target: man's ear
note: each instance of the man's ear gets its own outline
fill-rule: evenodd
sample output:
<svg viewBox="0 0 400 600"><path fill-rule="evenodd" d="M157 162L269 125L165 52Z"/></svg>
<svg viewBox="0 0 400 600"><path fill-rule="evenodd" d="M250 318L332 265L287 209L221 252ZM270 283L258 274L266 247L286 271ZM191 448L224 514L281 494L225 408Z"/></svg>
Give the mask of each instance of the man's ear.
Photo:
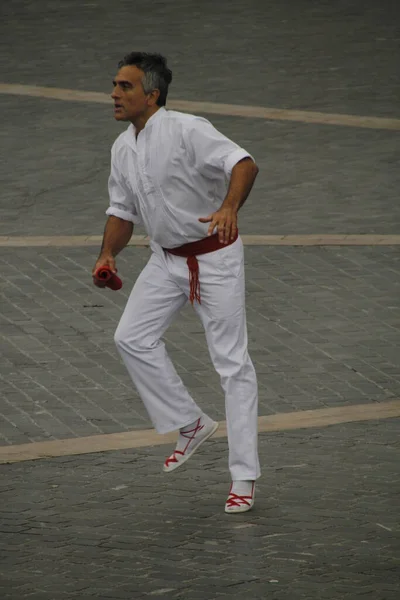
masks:
<svg viewBox="0 0 400 600"><path fill-rule="evenodd" d="M151 92L150 93L148 99L148 105L151 107L155 106L160 95L160 91L157 89L156 89Z"/></svg>

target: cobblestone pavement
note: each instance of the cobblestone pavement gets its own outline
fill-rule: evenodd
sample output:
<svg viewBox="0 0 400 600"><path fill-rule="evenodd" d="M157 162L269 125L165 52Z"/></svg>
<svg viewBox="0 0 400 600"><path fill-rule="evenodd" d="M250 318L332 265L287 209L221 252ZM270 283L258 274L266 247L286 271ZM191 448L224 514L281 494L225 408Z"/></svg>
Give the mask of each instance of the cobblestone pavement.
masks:
<svg viewBox="0 0 400 600"><path fill-rule="evenodd" d="M167 2L135 3L130 0L82 2L75 0L34 1L13 0L2 4L1 34L3 59L0 69L0 82L25 84L108 92L120 55L132 49L159 50L168 55L174 74L170 98L399 118L400 87L398 73L400 58L398 40L399 4L390 0L337 0L330 2L250 0L244 9L242 1L174 0ZM241 233L259 234L322 233L398 233L400 220L398 152L399 132L249 119L210 115L210 119L219 128L253 153L261 169L250 202L241 213ZM0 235L96 234L102 231L107 200L106 186L111 144L123 126L114 122L111 106L65 102L5 95L0 98L0 110L6 118L0 133L5 158L0 165L3 201L0 205Z"/></svg>
<svg viewBox="0 0 400 600"><path fill-rule="evenodd" d="M241 232L251 234L331 233L398 233L400 220L398 152L399 132L298 123L276 122L206 114L216 127L252 153L261 169L249 202L242 210L240 218ZM104 226L111 145L123 127L114 123L109 106L10 96L0 96L1 113L8 115L8 121L0 134L5 157L0 166L4 202L0 204L0 235L100 234ZM41 163L38 171L38 156Z"/></svg>
<svg viewBox="0 0 400 600"><path fill-rule="evenodd" d="M265 414L382 401L400 394L400 364L399 341L400 313L400 256L398 247L338 248L247 247L246 251L248 316L250 349L258 374L260 389L260 414ZM113 432L149 426L148 419L114 347L113 333L133 282L149 256L148 248L127 248L117 264L126 285L121 292L99 291L92 285L90 271L97 250L93 248L56 249L2 248L0 289L2 308L1 315L0 416L0 443L6 444ZM224 405L218 377L212 367L201 325L192 309L187 308L165 336L172 359L198 402L217 419L224 419Z"/></svg>
<svg viewBox="0 0 400 600"><path fill-rule="evenodd" d="M118 599L241 600L396 600L399 596L399 420L391 419L260 435L263 476L259 481L255 511L236 517L222 513L228 487L226 440L214 440L180 472L168 477L160 471L166 446L49 459L0 466L0 600ZM136 3L128 0L28 2L12 0L1 5L0 32L2 43L1 82L108 92L119 56L132 49L159 50L168 56L175 75L170 98L373 116L399 117L398 5L389 0L285 1L252 0L245 5L238 0ZM260 377L260 415L384 401L400 395L399 314L399 247L387 247L246 247L249 346ZM113 332L132 284L150 254L147 248L127 248L118 262L125 284L121 292L100 291L91 286L90 273L96 254L95 248L0 248L0 445L5 445L148 428L149 422L113 346ZM239 217L242 234L400 233L398 132L211 115L212 123L253 153L261 169L254 191ZM0 134L4 160L0 163L0 235L95 235L103 229L110 146L120 130L107 106L0 95L3 122ZM197 401L217 419L223 419L223 400L217 377L211 367L201 327L189 308L165 335L171 356Z"/></svg>
<svg viewBox="0 0 400 600"><path fill-rule="evenodd" d="M398 61L398 4L389 0L342 0L315 2L307 0L252 0L244 6L242 0L202 0L201 4L194 0L155 1L147 4L123 0L111 4L106 0L82 3L78 0L55 0L50 4L44 0L28 4L23 0L11 0L1 7L3 18L2 25L3 57L0 78L10 83L20 83L98 91L106 91L122 53L135 49L156 50L168 56L174 68L174 81L170 97L228 103L261 105L379 116L399 116L397 99L399 94Z"/></svg>
<svg viewBox="0 0 400 600"><path fill-rule="evenodd" d="M54 600L84 598L137 600L144 598L217 600L301 600L398 600L400 555L398 499L400 491L398 474L399 454L398 419L285 433L263 434L260 441L264 475L259 481L254 511L241 515L224 515L223 504L229 487L224 467L227 460L226 440L212 441L181 470L172 475L162 474L161 465L168 448L163 446L143 449L21 463L2 467L0 516L1 590L3 600Z"/></svg>

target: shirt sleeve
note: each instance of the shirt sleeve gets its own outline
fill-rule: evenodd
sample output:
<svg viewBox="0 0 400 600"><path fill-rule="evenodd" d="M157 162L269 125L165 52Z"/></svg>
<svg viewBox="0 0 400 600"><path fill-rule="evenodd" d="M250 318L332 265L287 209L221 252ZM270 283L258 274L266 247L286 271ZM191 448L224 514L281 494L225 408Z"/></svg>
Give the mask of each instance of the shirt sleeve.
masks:
<svg viewBox="0 0 400 600"><path fill-rule="evenodd" d="M115 216L121 219L131 222L138 225L141 221L135 206L133 194L126 183L118 168L115 153L113 147L111 155L111 170L108 182L108 186L110 205L106 212L107 216Z"/></svg>
<svg viewBox="0 0 400 600"><path fill-rule="evenodd" d="M195 169L202 170L210 177L218 175L222 170L229 179L233 168L238 162L247 157L251 158L254 161L253 157L245 150L239 146L220 132L207 120L200 117L196 117L187 128L184 134L185 142L189 155L192 159Z"/></svg>

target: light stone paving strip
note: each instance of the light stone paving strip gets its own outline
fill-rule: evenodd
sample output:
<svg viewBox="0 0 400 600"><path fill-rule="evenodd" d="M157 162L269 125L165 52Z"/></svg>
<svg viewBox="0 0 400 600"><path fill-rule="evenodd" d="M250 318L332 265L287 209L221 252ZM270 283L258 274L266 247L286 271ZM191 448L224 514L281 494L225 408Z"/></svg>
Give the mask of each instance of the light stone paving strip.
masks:
<svg viewBox="0 0 400 600"><path fill-rule="evenodd" d="M153 430L141 430L52 441L37 442L0 448L0 464L19 462L47 458L144 447L174 443L176 439L176 432L160 436ZM316 427L325 427L334 424L384 419L396 417L400 417L400 399L368 405L364 404L342 407L311 410L266 416L261 416L258 420L260 433ZM227 436L226 422L222 421L219 428L214 437L222 438Z"/></svg>
<svg viewBox="0 0 400 600"><path fill-rule="evenodd" d="M374 129L400 130L400 119L369 116L324 113L315 111L309 111L269 108L265 107L226 104L209 102L178 100L170 99L167 104L169 109L195 113L217 114L250 118L258 118L266 120L275 120L292 121L306 123L333 125ZM111 104L110 94L86 91L15 84L0 83L0 93L5 94L36 97L67 101L90 102L106 104Z"/></svg>
<svg viewBox="0 0 400 600"><path fill-rule="evenodd" d="M300 235L296 234L290 235L245 235L241 235L244 245L268 246L382 246L400 245L400 235L364 234L308 234ZM64 247L97 246L102 243L102 236L95 235L91 236L79 235L73 236L0 236L0 247ZM128 246L136 246L149 247L149 238L143 235L133 235Z"/></svg>

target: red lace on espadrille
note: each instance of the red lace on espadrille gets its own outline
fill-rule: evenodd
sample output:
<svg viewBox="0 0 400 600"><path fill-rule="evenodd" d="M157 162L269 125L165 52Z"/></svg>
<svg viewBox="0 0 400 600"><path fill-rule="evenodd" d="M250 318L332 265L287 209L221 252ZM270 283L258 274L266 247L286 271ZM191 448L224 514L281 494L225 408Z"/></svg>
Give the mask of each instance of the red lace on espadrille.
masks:
<svg viewBox="0 0 400 600"><path fill-rule="evenodd" d="M184 456L191 442L195 437L198 431L201 431L204 427L204 425L200 425L201 419L200 417L196 423L195 427L192 429L184 431L180 430L180 435L188 439L188 441L183 451L175 450L170 457L166 459L165 464L168 467L171 463L175 463L179 462L175 456L178 455Z"/></svg>
<svg viewBox="0 0 400 600"><path fill-rule="evenodd" d="M201 424L201 416L195 423L194 427L184 430L180 430L180 435L188 440L183 450L175 450L165 461L163 471L168 472L173 470L188 460L195 451L210 437L211 437L218 428L218 423L209 419L209 423ZM199 435L201 431L203 435Z"/></svg>
<svg viewBox="0 0 400 600"><path fill-rule="evenodd" d="M225 506L225 512L233 513L238 512L245 512L251 509L254 503L254 487L255 483L253 482L250 496L243 496L232 492L233 482L231 485L230 491Z"/></svg>

